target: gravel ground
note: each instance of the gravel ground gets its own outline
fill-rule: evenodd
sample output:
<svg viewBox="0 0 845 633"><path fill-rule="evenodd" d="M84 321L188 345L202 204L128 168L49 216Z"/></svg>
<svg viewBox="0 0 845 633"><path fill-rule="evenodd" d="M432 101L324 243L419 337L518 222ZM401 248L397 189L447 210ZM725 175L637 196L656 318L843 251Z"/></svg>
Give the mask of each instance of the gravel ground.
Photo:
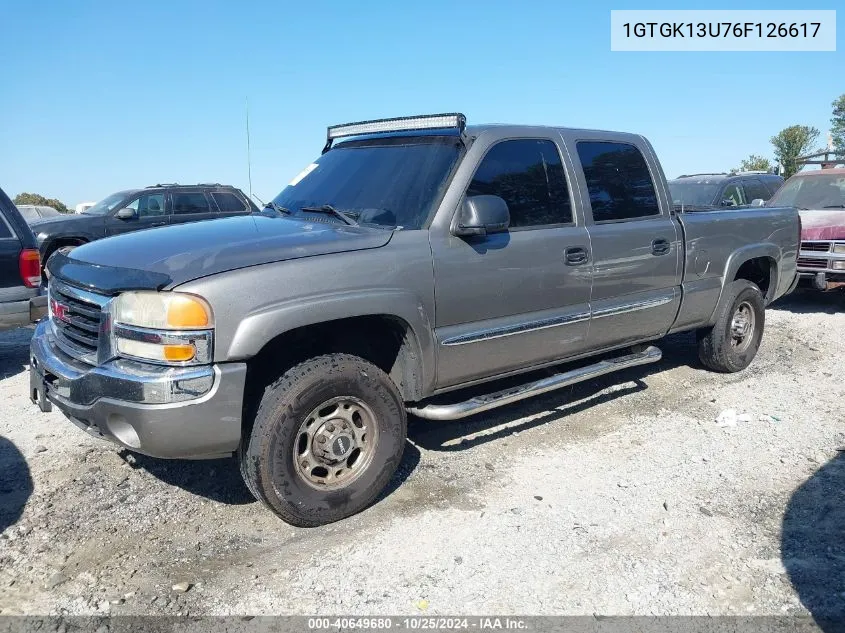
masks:
<svg viewBox="0 0 845 633"><path fill-rule="evenodd" d="M42 414L26 399L28 329L0 335L0 614L422 614L784 614L845 615L845 452L845 427L841 418L845 349L845 295L806 293L795 294L770 309L762 348L752 368L738 375L711 374L698 366L692 336L675 336L663 343L665 360L453 424L412 421L405 459L387 495L377 505L356 517L319 529L290 528L250 498L232 461L168 462L130 455L84 434L57 413ZM720 424L715 419L731 409L739 420Z"/></svg>

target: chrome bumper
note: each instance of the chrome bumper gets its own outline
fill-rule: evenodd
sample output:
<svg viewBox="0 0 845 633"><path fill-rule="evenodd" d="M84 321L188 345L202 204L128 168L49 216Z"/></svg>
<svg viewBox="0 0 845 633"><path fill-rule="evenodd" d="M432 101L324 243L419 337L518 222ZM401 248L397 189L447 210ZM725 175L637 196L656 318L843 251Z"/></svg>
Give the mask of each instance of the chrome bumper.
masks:
<svg viewBox="0 0 845 633"><path fill-rule="evenodd" d="M123 359L114 359L97 366L90 366L69 356L56 346L47 321L38 324L32 340L30 351L30 398L43 411L50 411L54 405L76 424L93 435L116 442L132 450L158 457L178 458L213 457L233 452L239 444L246 365L242 362L196 367L165 367Z"/></svg>

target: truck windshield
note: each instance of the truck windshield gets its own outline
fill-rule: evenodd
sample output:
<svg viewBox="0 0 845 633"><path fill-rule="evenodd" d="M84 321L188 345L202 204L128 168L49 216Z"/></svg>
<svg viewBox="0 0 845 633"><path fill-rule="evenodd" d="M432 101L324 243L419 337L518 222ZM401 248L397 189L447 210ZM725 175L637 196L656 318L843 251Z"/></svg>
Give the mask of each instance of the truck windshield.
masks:
<svg viewBox="0 0 845 633"><path fill-rule="evenodd" d="M720 185L717 183L698 181L686 181L672 180L668 184L673 204L677 205L696 206L710 206L715 204L715 198Z"/></svg>
<svg viewBox="0 0 845 633"><path fill-rule="evenodd" d="M352 218L362 225L375 225L393 228L418 229L423 226L434 207L440 200L451 172L460 157L462 145L456 136L421 136L384 138L349 141L338 145L323 155L294 178L272 202L299 215L303 207L317 207L328 205Z"/></svg>
<svg viewBox="0 0 845 633"><path fill-rule="evenodd" d="M768 206L792 206L804 209L833 209L840 208L845 209L845 173L832 174L799 176L789 179L786 183L769 201Z"/></svg>

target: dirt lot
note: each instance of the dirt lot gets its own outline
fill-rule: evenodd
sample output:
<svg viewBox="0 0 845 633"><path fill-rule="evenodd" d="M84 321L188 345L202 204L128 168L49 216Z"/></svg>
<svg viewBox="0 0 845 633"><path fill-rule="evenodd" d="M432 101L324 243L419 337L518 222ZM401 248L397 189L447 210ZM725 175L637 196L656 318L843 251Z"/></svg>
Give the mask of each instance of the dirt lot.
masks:
<svg viewBox="0 0 845 633"><path fill-rule="evenodd" d="M323 613L348 614L786 614L845 615L845 452L842 400L845 366L845 295L800 293L771 308L760 356L749 370L737 375L716 375L698 367L691 335L666 340L664 361L454 424L413 422L404 462L387 495L366 513L324 528L298 529L282 523L249 496L232 462L166 462L119 453L113 446L88 437L57 413L42 414L26 399L28 329L0 336L0 613L262 614ZM731 408L740 417L734 425L716 423L720 413ZM176 583L189 583L188 592L173 591Z"/></svg>

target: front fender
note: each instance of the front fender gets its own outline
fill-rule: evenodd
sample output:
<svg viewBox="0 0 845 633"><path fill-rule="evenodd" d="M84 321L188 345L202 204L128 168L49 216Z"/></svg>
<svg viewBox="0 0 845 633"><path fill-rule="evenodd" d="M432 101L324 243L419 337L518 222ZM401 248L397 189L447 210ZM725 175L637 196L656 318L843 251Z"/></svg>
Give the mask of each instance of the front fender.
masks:
<svg viewBox="0 0 845 633"><path fill-rule="evenodd" d="M240 321L227 349L223 354L227 361L241 360L253 357L270 341L280 335L300 327L358 316L388 316L402 320L409 327L420 363L420 384L424 392L429 392L434 383L435 349L432 326L422 301L412 293L401 289L370 289L363 291L350 291L284 301L266 306L250 313Z"/></svg>

